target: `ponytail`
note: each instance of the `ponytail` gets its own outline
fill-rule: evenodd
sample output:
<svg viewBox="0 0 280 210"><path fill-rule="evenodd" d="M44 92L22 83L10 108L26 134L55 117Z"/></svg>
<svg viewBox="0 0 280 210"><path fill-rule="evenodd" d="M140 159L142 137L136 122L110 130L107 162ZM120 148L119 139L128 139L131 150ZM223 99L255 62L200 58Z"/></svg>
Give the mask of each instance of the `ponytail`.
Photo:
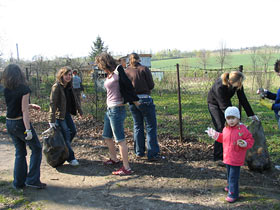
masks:
<svg viewBox="0 0 280 210"><path fill-rule="evenodd" d="M230 73L226 72L221 75L222 83L223 85L230 86L229 79L229 74Z"/></svg>
<svg viewBox="0 0 280 210"><path fill-rule="evenodd" d="M138 66L136 65L140 62L140 58L138 54L136 53L131 53L129 56L129 65L131 66L135 66L133 67Z"/></svg>
<svg viewBox="0 0 280 210"><path fill-rule="evenodd" d="M242 88L242 84L245 78L244 74L242 72L238 71L233 71L229 73L227 72L221 75L222 83L224 85L228 86L228 87L237 82L239 83L237 87L237 89L241 89Z"/></svg>

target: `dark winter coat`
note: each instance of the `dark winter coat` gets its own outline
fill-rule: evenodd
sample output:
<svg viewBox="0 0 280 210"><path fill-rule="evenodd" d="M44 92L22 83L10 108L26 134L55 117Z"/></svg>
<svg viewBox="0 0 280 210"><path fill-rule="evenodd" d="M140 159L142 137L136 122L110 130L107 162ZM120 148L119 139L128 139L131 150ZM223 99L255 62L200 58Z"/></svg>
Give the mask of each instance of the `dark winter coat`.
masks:
<svg viewBox="0 0 280 210"><path fill-rule="evenodd" d="M235 87L224 85L222 83L222 79L220 78L218 79L217 79L208 93L207 102L211 104L218 105L220 109L224 112L227 107L232 106L231 99L234 95L236 92L238 97L238 98L247 115L247 116L251 116L255 115L248 101L244 92L244 88L238 89Z"/></svg>

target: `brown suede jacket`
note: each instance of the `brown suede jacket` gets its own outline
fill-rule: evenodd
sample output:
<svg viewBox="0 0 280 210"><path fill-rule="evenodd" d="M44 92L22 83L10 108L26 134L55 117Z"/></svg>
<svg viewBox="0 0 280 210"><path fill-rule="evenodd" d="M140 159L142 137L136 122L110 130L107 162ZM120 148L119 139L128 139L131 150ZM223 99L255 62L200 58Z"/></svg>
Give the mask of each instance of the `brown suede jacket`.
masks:
<svg viewBox="0 0 280 210"><path fill-rule="evenodd" d="M135 89L136 94L146 94L150 95L151 93L151 91L154 87L154 83L153 78L151 72L148 67L144 66L139 63L135 66L128 66L125 71L128 77L131 81Z"/></svg>
<svg viewBox="0 0 280 210"><path fill-rule="evenodd" d="M55 123L56 119L64 120L65 119L66 109L67 100L66 97L64 90L64 86L62 85L58 82L56 82L52 87L50 97L50 103L49 118L49 122L54 123ZM75 115L77 114L77 109L78 111L78 112L81 116L83 114L82 110L79 104L77 101L75 94L74 95L71 88L71 95L74 102L71 107L70 110L70 114Z"/></svg>

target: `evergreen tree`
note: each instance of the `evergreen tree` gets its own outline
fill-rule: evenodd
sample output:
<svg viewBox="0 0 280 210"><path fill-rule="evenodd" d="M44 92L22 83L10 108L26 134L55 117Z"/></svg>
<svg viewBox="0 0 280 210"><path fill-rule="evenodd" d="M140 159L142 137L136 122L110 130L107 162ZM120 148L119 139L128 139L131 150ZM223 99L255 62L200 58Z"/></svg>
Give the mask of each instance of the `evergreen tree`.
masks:
<svg viewBox="0 0 280 210"><path fill-rule="evenodd" d="M99 35L98 35L95 42L93 42L93 46L91 46L91 50L93 50L89 53L91 54L89 55L92 60L94 60L96 56L102 53L103 52L107 52L108 48L107 46L104 46L104 43Z"/></svg>

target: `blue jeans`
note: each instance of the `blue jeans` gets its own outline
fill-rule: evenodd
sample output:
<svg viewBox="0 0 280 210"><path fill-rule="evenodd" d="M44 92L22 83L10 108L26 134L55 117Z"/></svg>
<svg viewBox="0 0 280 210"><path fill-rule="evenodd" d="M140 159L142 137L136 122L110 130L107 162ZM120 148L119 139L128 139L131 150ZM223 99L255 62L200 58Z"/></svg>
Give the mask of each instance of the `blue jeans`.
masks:
<svg viewBox="0 0 280 210"><path fill-rule="evenodd" d="M226 165L227 169L227 180L229 192L228 190L228 196L232 198L238 198L239 196L239 184L240 170L240 166L236 166Z"/></svg>
<svg viewBox="0 0 280 210"><path fill-rule="evenodd" d="M14 171L14 178L13 185L20 188L25 186L25 184L36 184L40 183L40 168L42 156L42 147L40 143L37 134L31 124L30 127L33 137L31 140L25 140L26 134L24 134L25 130L26 130L22 119L20 120L6 120L7 131L12 139L16 150L15 156ZM27 152L26 149L26 143L32 151L30 158L29 171L28 171L26 159Z"/></svg>
<svg viewBox="0 0 280 210"><path fill-rule="evenodd" d="M152 98L140 98L139 103L140 101L140 103L139 107L133 104L130 105L130 110L132 114L134 123L134 148L136 155L140 156L144 156L145 152L145 144L144 125L144 121L146 126L147 142L147 148L148 152L147 155L148 159L158 156L160 151L157 139L157 127L156 112L154 103Z"/></svg>
<svg viewBox="0 0 280 210"><path fill-rule="evenodd" d="M126 113L125 106L117 106L109 108L108 108L106 114L105 112L104 121L104 126L103 133L102 135L104 139L112 139L114 135L114 137L116 142L120 142L125 140L124 127L124 121L126 117Z"/></svg>
<svg viewBox="0 0 280 210"><path fill-rule="evenodd" d="M67 112L65 115L65 119L63 120L58 119L56 120L56 124L58 124L61 128L62 134L63 134L66 145L68 148L69 152L69 156L67 160L69 162L75 159L74 151L73 150L71 146L71 143L76 134L76 128L71 116L70 113Z"/></svg>
<svg viewBox="0 0 280 210"><path fill-rule="evenodd" d="M280 128L280 119L279 115L275 113L275 115L278 125L279 130Z"/></svg>

